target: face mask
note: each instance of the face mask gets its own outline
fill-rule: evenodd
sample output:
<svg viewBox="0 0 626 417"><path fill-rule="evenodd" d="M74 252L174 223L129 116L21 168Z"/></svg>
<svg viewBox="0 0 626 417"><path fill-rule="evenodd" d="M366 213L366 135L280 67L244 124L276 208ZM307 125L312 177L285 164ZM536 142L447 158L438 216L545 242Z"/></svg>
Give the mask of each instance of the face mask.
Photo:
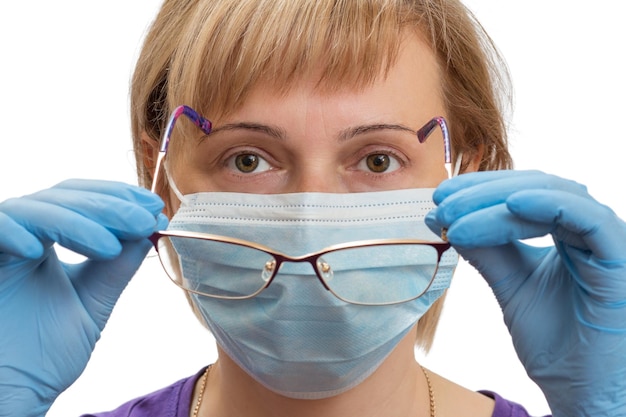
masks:
<svg viewBox="0 0 626 417"><path fill-rule="evenodd" d="M353 388L373 373L420 318L448 287L458 260L458 254L451 247L443 254L434 281L423 296L404 303L382 306L367 306L345 303L324 288L308 263L285 263L270 285L254 298L239 300L223 300L190 293L193 300L222 349L247 373L268 389L291 398L316 399L337 395ZM238 238L259 243L289 255L302 255L336 244L359 240L389 238L407 238L441 241L425 225L423 218L433 207L432 198L433 189L410 189L393 191L342 194L308 193L269 195L211 192L179 196L182 205L171 221L168 230L192 231ZM200 275L207 272L202 260L207 256L195 245L185 245L179 257L183 274ZM227 269L211 267L211 273L224 280L231 279L237 272L237 265L232 265ZM366 273L367 263L358 272ZM403 263L402 254L398 254L398 262ZM376 274L386 274L384 269Z"/></svg>

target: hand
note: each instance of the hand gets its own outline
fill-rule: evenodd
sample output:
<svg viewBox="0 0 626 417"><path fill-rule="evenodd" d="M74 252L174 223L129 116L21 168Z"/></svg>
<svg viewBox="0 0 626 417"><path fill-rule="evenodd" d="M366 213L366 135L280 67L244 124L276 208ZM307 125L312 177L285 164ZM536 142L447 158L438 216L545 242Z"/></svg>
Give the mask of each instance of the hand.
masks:
<svg viewBox="0 0 626 417"><path fill-rule="evenodd" d="M77 379L82 372L120 294L141 263L150 247L147 237L156 229L158 218L162 225L166 222L160 213L164 204L157 196L143 189L115 182L72 180L28 196L0 202L0 417L43 416L56 397ZM54 242L89 258L82 263L70 265L59 261L52 246Z"/></svg>
<svg viewBox="0 0 626 417"><path fill-rule="evenodd" d="M437 208L427 216L427 225L438 234L445 226L449 241L485 278L493 290L501 307L517 353L529 375L542 389L555 416L626 416L626 224L610 209L594 200L580 184L539 172L496 171L465 174L442 183L433 195ZM552 234L554 246L545 248L530 246L519 240Z"/></svg>

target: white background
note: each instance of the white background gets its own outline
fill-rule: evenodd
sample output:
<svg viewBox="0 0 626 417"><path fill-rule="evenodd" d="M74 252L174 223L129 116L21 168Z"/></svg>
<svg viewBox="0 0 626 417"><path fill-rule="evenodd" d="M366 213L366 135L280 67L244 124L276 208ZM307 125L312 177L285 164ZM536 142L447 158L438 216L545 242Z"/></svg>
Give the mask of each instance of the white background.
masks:
<svg viewBox="0 0 626 417"><path fill-rule="evenodd" d="M132 149L129 131L128 84L143 35L160 2L156 0L89 2L80 0L3 2L0 6L0 123L0 200L36 191L69 177L112 179L135 183ZM518 169L540 169L585 183L596 198L611 207L626 218L623 151L626 135L623 128L626 90L625 27L626 7L620 0L600 0L593 2L555 0L506 1L502 0L475 0L467 1L499 46L510 66L515 88L515 110L511 119L511 147ZM155 258L149 258L121 298L83 376L59 398L48 415L52 417L78 415L84 412L110 409L133 397L162 387L191 374L216 358L211 336L195 321L181 293L165 278ZM549 413L540 391L526 376L513 351L498 308L487 286L470 267L461 263L452 286L435 346L423 363L439 373L471 389L490 389L525 405L533 415Z"/></svg>

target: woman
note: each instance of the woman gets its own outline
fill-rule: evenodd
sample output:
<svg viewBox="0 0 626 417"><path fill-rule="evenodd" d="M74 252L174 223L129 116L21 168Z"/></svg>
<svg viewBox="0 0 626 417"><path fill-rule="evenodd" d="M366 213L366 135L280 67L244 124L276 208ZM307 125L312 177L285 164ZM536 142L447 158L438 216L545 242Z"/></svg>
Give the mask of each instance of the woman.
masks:
<svg viewBox="0 0 626 417"><path fill-rule="evenodd" d="M378 201L397 197L399 208L414 189L419 196L448 177L443 164L450 161L464 173L510 166L491 66L464 8L450 1L409 12L404 4L368 9L346 4L344 10L317 2L309 8L293 4L262 10L257 2L229 4L167 2L146 41L134 78L133 119L139 171L147 185L154 170L161 176L155 187L164 199L172 230L212 231L221 226L228 236L259 241L259 224L242 230L210 220L208 230L178 214L198 211L202 205L237 195L226 203L277 201L257 194L319 197L334 204L338 198ZM431 342L441 303L441 291L396 304L362 306L319 291L322 281L309 288L317 308L305 309L314 316L291 320L293 314L302 314L303 300L291 305L276 291L297 291L277 274L273 283L255 298L223 301L192 292L189 298L200 319L217 335L220 358L214 366L182 384L185 394L157 398L160 410L174 398L185 415L339 414L404 415L500 415L515 406L497 397L470 392L418 366L413 359L414 339L427 348ZM608 272L575 257L580 249L603 260L619 259L623 249L614 237L612 248L598 247L589 230L623 231L623 222L588 197L581 186L539 173L496 173L465 175L443 184L433 196L439 206L425 220L433 232L445 234L458 251L479 269L498 295L522 362L544 391L556 415L568 415L582 407L605 411L620 406L619 391L609 381L619 381L618 352L623 315L593 299L580 303L580 287L612 306L624 295L618 285L609 292L593 278L603 276L615 282L624 264ZM125 216L98 215L97 221L125 243L123 255L135 260L145 248L140 238L155 228L149 221L162 207L143 192L106 184L70 183L2 207L11 218L28 218L34 200L69 207L91 219L102 205L80 204L86 192L100 192L99 200L111 205L127 199L149 209L124 210ZM96 323L85 342L87 355L116 299L116 285L107 284L108 297L95 303L87 296L105 292L83 277L94 271L111 275L111 264L94 263L79 270L67 268L81 301ZM185 103L212 119L212 132L179 122L161 172L156 161L168 113ZM43 240L69 238L68 246L98 259L116 256L121 249L114 239L93 246L91 233L99 233L91 225L84 236L37 227L34 234ZM291 239L270 228L260 241L284 252L297 243L315 251L338 241ZM332 345L306 352L274 351L296 335L311 342L339 324ZM413 135L437 116L444 116L452 142L452 159L446 159L443 144L447 135L435 133L419 144ZM552 231L561 252L527 249L515 241ZM366 228L352 227L343 232L368 237L407 237L380 233L394 222L374 223L364 205ZM553 213L563 204L601 214L608 224L584 224L574 209L558 217ZM65 370L64 381L46 382L37 392L44 406L73 378ZM28 238L16 234L6 245L8 253L41 259L36 247L20 247ZM257 319L265 334L237 333L243 324L229 319L240 314L242 319ZM342 357L353 344L377 352L371 360ZM612 342L601 363L581 361L586 349L605 347ZM596 377L607 380L601 392L566 382L579 376L585 383ZM563 344L562 340L584 341L592 334L606 343L589 345ZM261 345L270 363L248 360ZM265 209L257 220L267 229L273 220ZM122 414L152 400L139 400L117 411ZM122 262L124 276L131 275L137 262ZM558 189L549 193L557 208L545 203L545 187ZM545 344L530 341L527 332L540 333ZM581 363L594 368L592 372L579 372ZM334 374L341 361L353 364ZM26 302L33 292L18 291ZM54 267L49 250L45 267ZM389 319L381 324L373 319L380 315ZM600 233L600 242L611 238L608 233ZM553 297L548 304L536 294ZM440 265L453 269L453 261ZM567 368L574 361L579 369Z"/></svg>

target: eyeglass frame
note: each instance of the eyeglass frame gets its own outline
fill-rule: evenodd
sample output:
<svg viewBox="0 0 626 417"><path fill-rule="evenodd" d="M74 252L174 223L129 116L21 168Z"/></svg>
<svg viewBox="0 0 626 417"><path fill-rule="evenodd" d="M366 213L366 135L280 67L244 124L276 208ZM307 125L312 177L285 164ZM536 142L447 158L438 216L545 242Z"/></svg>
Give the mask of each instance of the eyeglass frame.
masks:
<svg viewBox="0 0 626 417"><path fill-rule="evenodd" d="M211 294L187 288L182 285L170 276L171 281L185 291L212 298L231 300L241 300L253 298L269 287L279 272L282 264L286 262L301 263L309 263L313 269L318 279L326 290L330 291L336 298L351 304L372 306L393 305L415 300L426 293L434 281L443 255L451 246L448 242L431 242L418 239L374 239L346 242L329 246L317 251L297 256L291 256L261 244L237 238L190 231L175 231L165 230L153 233L149 238L155 248L159 252L158 242L161 238L170 237L197 239L236 245L263 252L270 256L276 262L272 266L270 278L262 278L266 283L252 294L241 296L226 296ZM391 246L410 245L431 246L437 253L437 263L427 286L417 295L398 301L376 303L351 300L340 295L329 286L322 274L320 262L323 256L329 253L345 250L377 246ZM264 268L267 272L267 262Z"/></svg>
<svg viewBox="0 0 626 417"><path fill-rule="evenodd" d="M271 277L254 293L246 296L230 297L210 294L186 288L179 283L166 272L172 282L185 291L212 298L234 300L240 300L253 298L267 288L278 274L281 265L285 262L309 263L323 286L337 298L351 304L373 306L379 306L399 304L417 299L426 293L434 281L444 252L448 250L451 246L446 237L446 230L442 229L441 237L444 242L431 242L418 239L375 239L347 242L329 246L318 251L298 256L290 256L258 243L232 237L187 231L175 231L165 230L154 232L149 238L158 254L159 252L158 240L165 237L176 237L206 240L238 245L261 251L271 256L276 262L273 268ZM395 302L375 303L357 302L345 299L330 288L322 276L317 264L322 255L341 250L363 247L395 245L410 245L432 246L437 252L438 257L434 272L428 284L422 292L414 297ZM151 192L155 192L160 171L167 153L175 124L180 116L184 115L208 136L212 130L212 122L201 115L187 105L180 105L174 109L169 118L162 138L151 187ZM451 156L451 143L447 123L443 117L437 115L416 131L417 140L423 144L438 125L442 130L444 146L444 165L448 174L448 178L452 177Z"/></svg>

